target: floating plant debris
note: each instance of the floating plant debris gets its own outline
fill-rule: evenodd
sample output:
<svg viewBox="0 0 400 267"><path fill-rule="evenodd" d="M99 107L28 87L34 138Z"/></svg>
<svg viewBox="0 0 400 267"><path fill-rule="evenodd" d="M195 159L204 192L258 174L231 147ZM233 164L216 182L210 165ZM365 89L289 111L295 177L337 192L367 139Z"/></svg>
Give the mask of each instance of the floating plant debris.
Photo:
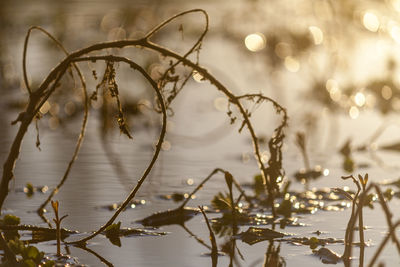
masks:
<svg viewBox="0 0 400 267"><path fill-rule="evenodd" d="M50 240L55 240L56 238L56 229L36 226L34 225L29 225L24 224L20 225L0 225L0 230L2 230L6 232L11 231L30 231L31 240L27 240L31 243L35 243L42 242ZM71 234L75 234L79 233L77 231L69 230L70 229L61 228L61 239L63 239L71 235Z"/></svg>
<svg viewBox="0 0 400 267"><path fill-rule="evenodd" d="M173 210L169 210L161 212L158 212L139 221L137 221L145 226L153 226L157 227L165 225L178 224L183 224L195 216L200 212L197 208L184 207L182 208L178 208Z"/></svg>
<svg viewBox="0 0 400 267"><path fill-rule="evenodd" d="M319 165L312 170L310 170L302 169L294 174L294 178L295 177L297 181L303 181L301 182L307 181L312 179L314 180L324 175L324 169L323 171Z"/></svg>
<svg viewBox="0 0 400 267"><path fill-rule="evenodd" d="M180 202L188 198L189 196L189 194L185 193L171 193L173 194L160 195L159 198L165 200L173 200L175 202ZM194 195L192 195L192 198L194 198Z"/></svg>
<svg viewBox="0 0 400 267"><path fill-rule="evenodd" d="M245 232L243 232L237 235L237 238L241 239L244 242L250 245L252 245L266 240L270 240L278 238L281 238L289 234L287 234L275 231L268 228L249 227L249 229Z"/></svg>
<svg viewBox="0 0 400 267"><path fill-rule="evenodd" d="M113 244L120 247L121 245L120 237L144 236L160 236L165 235L168 233L162 232L157 232L151 231L147 229L127 228L121 228L121 222L118 222L107 227L103 233L110 241Z"/></svg>
<svg viewBox="0 0 400 267"><path fill-rule="evenodd" d="M311 246L312 250L313 249L320 245L320 246L324 246L328 244L340 243L344 243L344 240L340 239L330 238L322 238L310 237L312 238L306 237L293 237L284 240L292 244L297 245L304 245Z"/></svg>
<svg viewBox="0 0 400 267"><path fill-rule="evenodd" d="M342 260L342 258L340 255L333 251L327 248L321 248L317 250L315 250L313 251L314 255L318 256L322 262L322 263L327 264L336 264Z"/></svg>

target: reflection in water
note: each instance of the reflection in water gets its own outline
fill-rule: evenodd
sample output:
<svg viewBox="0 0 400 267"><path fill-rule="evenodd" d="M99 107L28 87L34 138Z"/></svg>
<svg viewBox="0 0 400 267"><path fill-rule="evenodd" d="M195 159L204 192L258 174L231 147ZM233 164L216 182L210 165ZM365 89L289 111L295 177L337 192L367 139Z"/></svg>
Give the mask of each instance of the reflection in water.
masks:
<svg viewBox="0 0 400 267"><path fill-rule="evenodd" d="M283 257L280 256L280 245L277 246L277 248L274 244L274 241L270 241L268 247L267 251L265 255L263 267L281 267L286 266L286 263Z"/></svg>
<svg viewBox="0 0 400 267"><path fill-rule="evenodd" d="M394 51L400 39L400 28L397 16L400 0L359 5L358 1L320 1L295 5L289 1L274 3L262 1L245 1L239 4L198 3L176 2L185 6L206 7L215 23L204 45L200 62L213 70L222 68L238 89L264 91L289 107L290 127L284 149L285 165L288 175L280 178L284 181L293 180L289 196L279 196L279 210L282 215L305 213L301 220L330 231L335 237L343 234L323 216L346 217L334 215L319 216L316 223L308 214L317 209L344 210L342 205L321 206L327 199L302 198L301 193L291 192L302 187L295 181L311 178L310 187L334 187L338 183L335 178L348 171L376 172L375 177L398 176L395 172L377 168L373 159L364 164L359 158L360 152L378 153L370 141L360 150L359 140L369 136L379 122L400 111L400 91ZM16 95L25 90L20 81L20 46L25 30L32 24L38 24L50 29L71 51L96 41L143 37L143 33L176 9L159 1L152 4L140 0L133 3L99 1L91 2L57 3L50 6L21 5L6 1L0 7L0 48L0 89L2 93L0 124L0 159L4 159L15 130L8 125L11 120L24 104L26 95ZM249 181L255 172L253 157L249 156L247 145L223 124L205 136L205 125L197 127L195 123L224 121L223 115L229 102L218 94L207 89L208 84L199 72L192 72L188 90L198 102L193 103L184 91L171 107L178 115L182 110L184 115L175 118L176 127L169 132L169 138L163 143L164 155L153 174L153 179L148 187L154 194L145 195L148 205L127 210L124 219L132 222L149 214L149 210L167 210L170 204L153 197L179 191L187 177L201 177L210 169L221 166L239 174L241 181ZM65 223L87 230L102 224L109 214L103 209L93 209L102 204L119 202L122 192L132 186L133 177L139 177L142 165L148 155L145 148L152 147L140 136L149 137L152 129L159 127L159 121L147 115L153 103L153 95L147 94L145 84L118 65L118 78L121 82L121 94L127 91L123 107L134 130L135 144L125 142L111 129L108 137L97 140L96 133L92 131L70 180L58 196L72 219ZM26 139L16 173L15 185L21 187L27 183L46 184L53 188L64 166L73 144L68 138L69 124L77 125L76 118L82 112L82 103L79 90L63 88L69 94L61 94L47 101L40 111L45 116L41 119L42 153L34 150L34 133ZM48 42L38 38L33 40L29 61L30 78L33 85L37 85L59 57ZM153 40L166 45L173 50L184 51L192 39L197 38L197 23L181 21L155 36ZM280 252L289 264L306 257L286 244L277 246L270 242L263 265L280 266L284 264ZM27 202L25 196L14 192L6 206L21 214L30 223L40 223L38 219L25 212L36 209L43 197L36 193ZM169 59L160 58L133 49L126 54L133 55L157 80L170 65ZM254 200L258 210L235 214L237 222L271 224L261 189L256 194L260 201ZM292 140L297 132L308 128L306 120L297 119L309 109L313 112L314 132L307 131L307 156L303 155L304 167ZM99 98L93 105L94 120L90 129L113 126L102 113L114 114L116 110L113 104ZM229 219L224 226L228 239L223 247L229 255L229 260L221 258L221 264L240 265L238 258L238 246L232 238L237 230ZM147 255L143 243L154 249L159 241L140 241L128 240L139 252L128 251L137 258L145 258L147 266L157 266L154 257ZM266 137L272 136L272 112L262 109L251 118L262 123L259 130ZM121 264L125 247L111 253L108 245L101 244L97 255L104 256L117 265ZM397 132L393 131L382 137L382 150L398 151ZM221 191L222 185L216 179L196 202L203 205L206 200ZM381 227L376 218L369 218L375 229L368 232L373 240L379 240ZM352 136L353 148L345 144L342 151L343 159L337 154L335 145ZM331 145L328 150L322 143L321 133L330 122L327 140ZM87 80L89 89L93 90L97 82L95 71ZM89 72L95 70L102 73L100 64L81 65ZM382 163L397 163L398 158L383 154ZM266 163L271 157L264 146L261 162ZM302 193L320 198L324 194L311 190ZM231 159L241 154L246 155L245 164ZM194 233L205 226L193 221ZM163 262L174 262L171 252ZM261 255L260 248L246 253ZM390 263L391 250L383 258ZM156 249L172 251L171 245ZM199 263L201 259L191 258L187 261ZM313 169L314 164L330 169ZM146 108L137 106L147 101ZM330 116L321 116L322 110ZM214 230L219 225L213 222ZM225 217L233 215L227 211Z"/></svg>

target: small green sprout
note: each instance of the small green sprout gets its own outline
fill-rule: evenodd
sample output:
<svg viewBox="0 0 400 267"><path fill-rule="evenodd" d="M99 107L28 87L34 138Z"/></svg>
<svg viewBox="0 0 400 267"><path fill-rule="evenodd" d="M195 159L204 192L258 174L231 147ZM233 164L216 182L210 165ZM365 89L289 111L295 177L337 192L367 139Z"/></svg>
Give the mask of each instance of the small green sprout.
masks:
<svg viewBox="0 0 400 267"><path fill-rule="evenodd" d="M61 226L61 221L69 215L64 215L63 217L59 218L59 202L57 201L51 201L51 204L53 208L55 214L55 218L52 220L55 222L56 226L56 230L57 248L57 256L60 257L61 255L61 231L60 224Z"/></svg>

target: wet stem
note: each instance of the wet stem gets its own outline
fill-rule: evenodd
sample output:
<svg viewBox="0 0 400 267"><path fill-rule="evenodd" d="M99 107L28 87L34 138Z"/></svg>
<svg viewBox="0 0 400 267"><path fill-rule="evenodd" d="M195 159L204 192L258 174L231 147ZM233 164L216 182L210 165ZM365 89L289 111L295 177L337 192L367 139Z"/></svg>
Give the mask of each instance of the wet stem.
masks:
<svg viewBox="0 0 400 267"><path fill-rule="evenodd" d="M57 201L51 201L51 204L53 208L55 214L55 218L52 220L55 222L56 226L56 231L57 249L57 256L60 257L61 255L61 229L60 224L61 226L61 221L69 215L64 215L63 217L59 218L59 202Z"/></svg>
<svg viewBox="0 0 400 267"><path fill-rule="evenodd" d="M125 62L132 68L139 71L150 83L155 91L160 104L163 117L163 125L153 158L140 179L122 205L108 221L94 233L86 238L75 242L85 242L98 234L111 224L134 197L151 170L158 156L165 135L166 113L165 103L161 92L154 80L136 63L126 58L109 55L107 56L97 56L81 57L90 53L110 48L123 48L128 46L132 46L142 48L146 48L162 55L177 60L175 64L181 64L186 66L199 73L212 84L228 98L229 102L236 106L242 116L242 127L246 126L248 129L253 142L254 153L271 201L271 207L273 216L277 216L274 205L274 200L277 188L274 179L276 178L271 169L264 166L261 155L258 139L256 135L247 110L243 106L240 100L243 98L252 98L257 97L261 99L272 103L277 112L284 113L281 124L275 131L279 138L270 142L276 151L270 151L272 154L278 152L278 160L281 160L280 148L283 137L282 130L287 124L287 119L286 110L273 100L260 94L256 95L252 95L236 96L204 68L198 65L198 62L191 61L187 57L200 46L205 35L208 30L208 15L204 10L198 9L193 9L178 14L166 20L147 34L144 38L135 40L124 40L100 43L95 44L71 53L64 51L67 55L48 75L38 88L34 91L30 90L28 84L27 86L30 96L28 106L25 112L22 112L14 123L22 122L12 145L9 155L4 165L2 179L0 187L0 211L8 192L8 186L13 176L14 167L19 155L21 144L28 127L38 112L41 107L58 87L60 79L61 79L70 66L80 61L93 61L100 60L116 62ZM198 12L202 13L206 19L206 27L196 43L187 53L182 56L164 47L158 45L150 41L151 37L171 21L186 14ZM88 113L85 108L85 117L82 126L82 131L77 144L77 148L62 180L60 186L64 183L75 159L81 143ZM26 38L24 53L24 78L26 78L25 59L26 61L26 47L31 28ZM87 108L87 97L84 104ZM83 88L85 88L84 82L82 77ZM53 192L59 191L57 187ZM276 162L272 162L274 166Z"/></svg>

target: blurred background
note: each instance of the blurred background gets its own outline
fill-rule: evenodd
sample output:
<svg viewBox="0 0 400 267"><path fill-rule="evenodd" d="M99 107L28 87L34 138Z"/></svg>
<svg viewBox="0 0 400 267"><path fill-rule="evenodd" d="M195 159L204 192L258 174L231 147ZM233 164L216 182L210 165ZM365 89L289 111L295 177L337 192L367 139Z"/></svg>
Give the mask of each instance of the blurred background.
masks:
<svg viewBox="0 0 400 267"><path fill-rule="evenodd" d="M289 120L284 147L285 179L294 181L292 188L302 190L307 179L300 174L311 169L322 170L320 179L313 181L311 187L352 186L338 178L342 175L368 172L373 181L398 179L400 140L398 113L400 109L399 51L400 39L400 0L371 1L350 0L290 0L186 1L182 0L156 1L108 1L104 0L82 1L21 1L1 0L0 7L0 158L4 162L17 128L9 124L24 107L28 97L22 74L22 52L25 35L31 25L41 26L55 36L71 52L98 42L139 38L162 21L177 13L193 8L203 8L210 16L210 26L200 50L199 63L236 94L261 93L276 100L288 110ZM116 107L104 97L91 102L89 125L82 151L67 183L57 196L68 217L65 225L88 232L103 223L110 213L96 207L120 201L139 177L151 157L160 127L159 113L154 112L154 93L139 75L123 65L117 65L117 76L123 108L134 137L133 142L120 134L115 118ZM240 122L230 125L226 98L199 75L182 67L177 69L178 73L193 75L171 105L167 136L158 164L138 195L147 204L122 214L127 225L155 211L171 208L171 204L156 197L176 191L186 192L216 167L228 168L241 182L250 182L258 169L252 154L251 141L245 130L239 135ZM40 219L31 213L44 199L44 195L35 195L29 201L18 191L28 182L53 188L61 177L73 152L83 113L82 92L77 78L66 75L59 90L48 100L40 111L43 116L38 123L42 152L36 148L36 131L33 124L24 141L20 159L17 164L13 193L6 201L6 208L22 217L26 223L41 223ZM155 240L151 238L125 240L122 249L111 248L104 240L93 246L119 267L134 262L138 266L177 266L174 256L184 249L180 266L200 266L209 262L209 258L200 256L202 249L184 232L172 227L166 229L174 234ZM32 88L39 85L49 72L64 56L51 41L39 32L33 32L29 43L27 60L28 78ZM182 54L192 46L204 29L205 21L200 14L192 14L174 21L154 36L152 40ZM102 54L119 54L130 58L143 66L155 80L168 68L170 60L142 48L109 49ZM256 108L252 117L261 140L268 140L281 120L268 103ZM328 223L336 215L331 213L304 219L316 227L325 228L335 237L342 237L348 215L345 211L339 229ZM105 63L80 63L86 79L90 96L104 73ZM282 253L289 265L296 260L304 266L320 266L318 262L298 248L287 245ZM193 204L206 204L224 183L220 178L198 195ZM371 213L371 237L377 244L386 226ZM263 258L265 246L244 248L245 254L254 259ZM72 249L82 263L96 266L98 260L76 249ZM305 138L310 167L305 161L296 138L300 132ZM207 230L198 217L191 226L207 239ZM266 163L269 157L267 145L263 143L262 151ZM253 261L247 260L242 266L250 266ZM151 254L157 244L157 256ZM384 258L391 259L389 250ZM297 230L304 234L312 230ZM253 108L252 103L246 103L246 107ZM178 245L174 247L168 246L171 242Z"/></svg>

